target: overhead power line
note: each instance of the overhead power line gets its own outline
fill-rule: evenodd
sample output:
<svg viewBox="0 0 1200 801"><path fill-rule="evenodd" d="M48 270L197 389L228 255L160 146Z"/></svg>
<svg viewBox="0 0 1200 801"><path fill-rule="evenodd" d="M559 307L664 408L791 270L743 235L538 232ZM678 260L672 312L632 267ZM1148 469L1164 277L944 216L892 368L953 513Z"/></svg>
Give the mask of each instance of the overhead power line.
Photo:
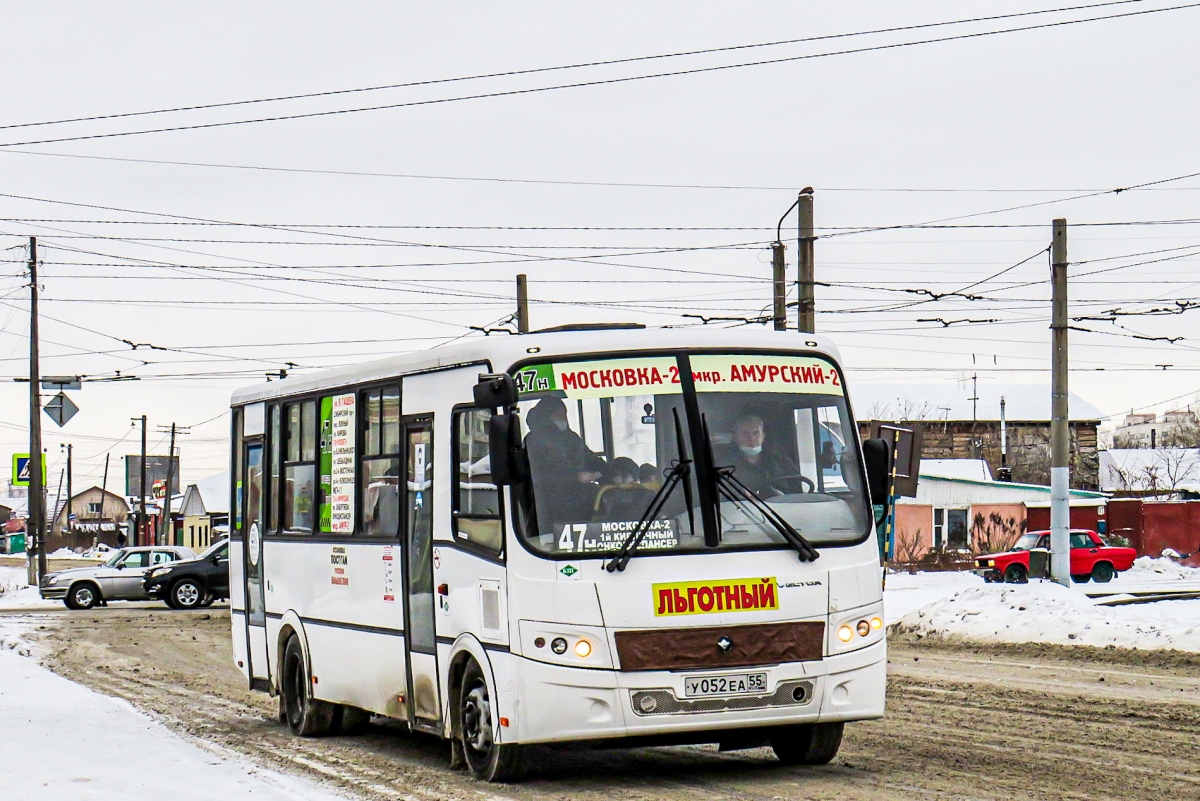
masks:
<svg viewBox="0 0 1200 801"><path fill-rule="evenodd" d="M1200 2L1165 7L999 29L816 53L629 76L582 81L546 86L504 90L379 105L289 114L266 117L95 134L90 134L0 143L0 147L15 147L226 127L240 125L316 118L363 112L427 106L494 98L527 95L554 91L708 73L888 50L986 37L1182 10L1200 7ZM910 27L906 29L984 21L980 19L961 20ZM843 38L877 32L873 31L834 35L825 38ZM59 124L67 121L51 121L43 124ZM1136 0L1118 0L1115 5ZM1051 12L1024 12L1025 15ZM1092 7L1111 5L1105 2ZM39 123L25 123L29 126Z"/></svg>
<svg viewBox="0 0 1200 801"><path fill-rule="evenodd" d="M262 98L172 107L148 110L87 116L44 121L0 125L0 130L38 127L185 112L365 93L495 78L518 76L677 58L839 39L1000 20L1057 13L1064 13L1134 3L1142 0L1111 0L1104 2L1077 6L1048 9L871 30L675 52L669 53L495 72L464 76L286 95Z"/></svg>

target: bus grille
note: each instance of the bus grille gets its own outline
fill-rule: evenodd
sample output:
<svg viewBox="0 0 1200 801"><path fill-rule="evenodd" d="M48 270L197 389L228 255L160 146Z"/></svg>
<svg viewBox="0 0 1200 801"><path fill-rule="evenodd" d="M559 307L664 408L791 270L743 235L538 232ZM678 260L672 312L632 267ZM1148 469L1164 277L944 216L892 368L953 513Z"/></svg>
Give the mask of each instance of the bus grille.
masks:
<svg viewBox="0 0 1200 801"><path fill-rule="evenodd" d="M794 680L781 683L773 694L764 696L746 696L678 699L671 689L631 691L632 710L639 716L671 714L704 713L766 708L803 706L811 703L813 696L813 685L811 681Z"/></svg>

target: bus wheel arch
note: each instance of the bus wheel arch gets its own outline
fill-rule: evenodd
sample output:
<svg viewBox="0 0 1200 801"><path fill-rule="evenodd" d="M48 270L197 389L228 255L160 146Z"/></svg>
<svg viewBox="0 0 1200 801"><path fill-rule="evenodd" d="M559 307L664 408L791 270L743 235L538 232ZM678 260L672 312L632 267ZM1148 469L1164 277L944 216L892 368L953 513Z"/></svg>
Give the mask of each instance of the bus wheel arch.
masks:
<svg viewBox="0 0 1200 801"><path fill-rule="evenodd" d="M272 675L271 688L272 695L280 695L282 687L281 680L283 668L285 651L289 638L293 636L297 637L302 648L306 664L311 665L311 652L304 627L298 615L294 611L290 610L280 618L280 628L274 640L274 659L270 660L275 668Z"/></svg>
<svg viewBox="0 0 1200 801"><path fill-rule="evenodd" d="M519 781L524 772L524 749L519 745L503 742L502 728L498 725L497 700L497 682L491 661L482 644L471 635L463 635L453 646L447 674L447 718L449 722L452 746L451 767L468 769L476 779L491 782ZM488 748L483 751L469 748L464 737L464 715L469 714L477 723L481 703L486 706L486 713L492 734ZM464 699L464 693L473 693L472 697Z"/></svg>

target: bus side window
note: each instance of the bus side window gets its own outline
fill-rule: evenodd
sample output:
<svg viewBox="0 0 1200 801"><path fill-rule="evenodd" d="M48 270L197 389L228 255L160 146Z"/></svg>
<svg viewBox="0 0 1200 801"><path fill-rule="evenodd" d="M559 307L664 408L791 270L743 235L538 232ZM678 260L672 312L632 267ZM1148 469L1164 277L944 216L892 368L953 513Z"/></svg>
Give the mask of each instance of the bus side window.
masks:
<svg viewBox="0 0 1200 801"><path fill-rule="evenodd" d="M283 531L287 534L310 534L314 532L317 489L316 452L316 405L313 400L286 405L283 424L286 430L285 447L283 456L282 517ZM272 475L279 475L273 468Z"/></svg>
<svg viewBox="0 0 1200 801"><path fill-rule="evenodd" d="M360 457L359 483L360 490L361 530L366 536L395 538L399 536L401 492L400 433L400 392L398 386L393 385L367 390L361 393L359 423L364 451Z"/></svg>
<svg viewBox="0 0 1200 801"><path fill-rule="evenodd" d="M500 490L490 479L490 461L488 457L488 425L493 413L487 409L470 409L456 412L453 419L455 443L453 453L456 463L453 493L453 527L457 541L490 556L499 556L503 549L503 529Z"/></svg>

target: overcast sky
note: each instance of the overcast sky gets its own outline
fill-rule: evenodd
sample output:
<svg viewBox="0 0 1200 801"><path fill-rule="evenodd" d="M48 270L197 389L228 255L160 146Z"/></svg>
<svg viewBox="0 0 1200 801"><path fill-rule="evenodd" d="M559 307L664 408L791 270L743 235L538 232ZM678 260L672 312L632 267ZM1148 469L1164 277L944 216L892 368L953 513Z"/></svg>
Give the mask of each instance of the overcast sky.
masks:
<svg viewBox="0 0 1200 801"><path fill-rule="evenodd" d="M1071 316L1118 318L1080 321L1071 335L1071 389L1108 415L1187 404L1200 389L1200 310L1160 316L1143 312L1200 300L1200 176L1117 193L1106 191L1200 173L1195 94L1200 8L1153 0L988 21L457 82L443 79L827 36L1058 8L1050 2L561 3L48 2L6 5L1 126L438 80L421 86L104 120L0 129L0 452L26 450L27 372L26 238L38 236L41 260L43 374L138 375L138 382L90 383L72 396L83 410L64 430L45 424L52 491L61 465L59 442L77 445L77 487L100 482L104 452L111 452L110 487L121 487L122 455L138 450L129 417L149 415L151 452L165 452L161 425L192 425L181 446L185 482L224 468L230 391L281 369L297 372L431 346L502 321L511 313L514 275L529 274L535 328L578 320L633 320L656 326L698 323L694 316L757 318L770 303L768 241L801 187L815 187L819 327L839 342L853 382L933 382L958 395L971 375L988 384L1049 382L1049 243L1052 218L1070 220ZM56 142L52 140L389 105L400 107L289 120ZM838 55L823 54L1173 7L1160 13ZM779 59L780 63L448 102L435 101ZM794 279L794 212L783 225ZM935 222L948 227L857 230Z"/></svg>

